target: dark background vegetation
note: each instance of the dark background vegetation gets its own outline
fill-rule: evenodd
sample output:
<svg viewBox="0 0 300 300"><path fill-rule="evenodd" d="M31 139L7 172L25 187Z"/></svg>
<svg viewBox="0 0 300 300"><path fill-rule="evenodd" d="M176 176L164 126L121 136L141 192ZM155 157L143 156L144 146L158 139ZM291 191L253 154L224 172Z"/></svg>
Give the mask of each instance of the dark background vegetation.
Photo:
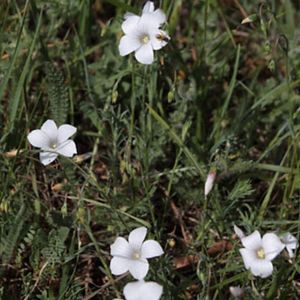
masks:
<svg viewBox="0 0 300 300"><path fill-rule="evenodd" d="M154 1L166 12L168 19L166 29L171 37L170 43L156 54L155 63L150 66L138 65L133 56L119 57L118 42L122 34L121 25L125 11L141 12L144 1L94 0L30 0L26 1L2 0L0 7L0 121L0 299L110 299L122 297L122 289L130 277L113 278L109 270L109 247L118 235L126 236L132 229L144 225L149 228L148 237L159 240L166 255L151 262L151 269L147 278L164 285L164 299L229 299L229 285L239 285L245 288L245 299L299 299L299 257L292 261L283 256L277 260L273 276L266 279L253 278L245 269L238 250L241 246L233 233L233 224L237 224L248 234L257 229L263 233L269 231L290 232L299 238L299 146L300 20L299 1L181 0ZM58 124L69 123L77 127L76 142L79 154L74 160L61 158L45 168L39 161L37 151L29 146L25 136L32 130L38 128L48 119L54 119ZM209 197L205 200L203 189L207 173L212 169L217 171L217 180ZM240 24L247 16L251 22Z"/></svg>

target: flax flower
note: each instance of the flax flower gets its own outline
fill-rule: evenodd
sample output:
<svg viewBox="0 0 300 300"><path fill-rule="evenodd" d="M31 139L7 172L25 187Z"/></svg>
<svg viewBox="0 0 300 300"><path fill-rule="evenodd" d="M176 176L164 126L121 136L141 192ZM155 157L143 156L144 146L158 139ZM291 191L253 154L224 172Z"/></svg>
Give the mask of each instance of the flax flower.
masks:
<svg viewBox="0 0 300 300"><path fill-rule="evenodd" d="M27 138L30 144L41 149L40 156L40 160L43 165L48 165L56 159L59 154L66 157L71 157L78 152L77 151L74 141L68 139L75 133L77 129L73 126L67 124L63 124L58 128L53 120L48 120L42 125L41 129L34 130L29 133Z"/></svg>
<svg viewBox="0 0 300 300"><path fill-rule="evenodd" d="M135 57L141 64L151 64L154 60L154 50L158 50L165 46L170 38L166 32L160 29L161 25L166 22L166 16L161 9L154 9L154 4L150 0L145 4L141 17L131 13L125 13L125 20L122 24L122 29L125 35L120 39L119 50L121 56L125 56L135 51Z"/></svg>
<svg viewBox="0 0 300 300"><path fill-rule="evenodd" d="M159 300L162 294L163 290L162 286L155 282L146 282L142 280L134 282L132 282L128 283L124 288L123 292L126 300Z"/></svg>
<svg viewBox="0 0 300 300"><path fill-rule="evenodd" d="M265 234L262 239L259 232L255 230L251 235L241 238L241 242L245 248L239 249L242 256L246 269L249 269L253 275L258 276L265 278L271 275L273 270L273 266L271 261L283 250L284 246L277 235L273 233L269 233Z"/></svg>
<svg viewBox="0 0 300 300"><path fill-rule="evenodd" d="M110 263L110 267L112 274L116 275L120 275L128 271L129 271L134 278L140 280L144 278L147 274L149 269L149 264L147 259L159 256L163 254L163 250L157 241L152 240L148 240L144 241L147 233L147 228L143 227L139 227L131 232L128 237L128 241L122 237L118 237L115 241L111 246L111 254L113 257Z"/></svg>

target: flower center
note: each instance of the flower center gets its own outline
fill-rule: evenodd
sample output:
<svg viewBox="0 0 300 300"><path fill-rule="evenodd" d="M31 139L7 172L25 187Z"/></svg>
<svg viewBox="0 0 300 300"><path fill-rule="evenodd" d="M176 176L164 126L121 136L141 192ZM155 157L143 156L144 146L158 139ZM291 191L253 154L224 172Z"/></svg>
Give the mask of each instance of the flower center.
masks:
<svg viewBox="0 0 300 300"><path fill-rule="evenodd" d="M141 256L140 252L137 251L133 253L132 257L134 260L138 260L142 257Z"/></svg>
<svg viewBox="0 0 300 300"><path fill-rule="evenodd" d="M265 253L263 248L259 248L261 249L258 249L256 253L258 258L261 259L265 259Z"/></svg>
<svg viewBox="0 0 300 300"><path fill-rule="evenodd" d="M143 37L142 35L140 39L141 43L146 44L150 41L150 39L148 35L146 34L143 35Z"/></svg>
<svg viewBox="0 0 300 300"><path fill-rule="evenodd" d="M56 143L53 143L52 146L53 149L56 149L57 145Z"/></svg>

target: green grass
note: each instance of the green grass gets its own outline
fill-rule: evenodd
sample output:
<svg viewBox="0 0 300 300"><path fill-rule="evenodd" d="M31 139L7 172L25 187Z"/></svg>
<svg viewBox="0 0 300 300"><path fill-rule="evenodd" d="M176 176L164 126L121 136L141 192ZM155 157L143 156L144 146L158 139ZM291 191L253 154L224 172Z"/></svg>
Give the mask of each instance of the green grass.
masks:
<svg viewBox="0 0 300 300"><path fill-rule="evenodd" d="M167 30L171 37L170 44L155 53L155 63L149 66L140 65L132 56L121 57L117 51L125 11L140 12L144 1L97 0L5 1L0 8L0 299L106 299L121 298L124 285L133 280L129 275L118 278L109 272L110 246L117 236L126 236L135 227L146 226L149 230L148 237L158 240L166 253L161 258L152 260L147 278L164 286L163 299L230 299L229 286L239 285L245 288L245 299L299 299L300 264L299 255L292 261L283 256L276 259L273 276L265 279L253 277L244 267L239 251L240 243L233 235L233 224L237 224L248 234L256 229L263 233L271 231L288 232L300 238L299 105L300 71L300 9L298 1L267 1L265 5L254 1L227 0L155 1L168 15ZM80 160L61 158L45 168L38 160L38 151L29 145L26 136L50 117L60 123L69 123L77 127L76 141ZM217 181L208 198L204 199L204 183L209 169L217 169ZM255 22L241 25L245 17L255 14ZM193 259L182 267L179 263L188 257ZM218 247L220 241L227 241L228 247Z"/></svg>

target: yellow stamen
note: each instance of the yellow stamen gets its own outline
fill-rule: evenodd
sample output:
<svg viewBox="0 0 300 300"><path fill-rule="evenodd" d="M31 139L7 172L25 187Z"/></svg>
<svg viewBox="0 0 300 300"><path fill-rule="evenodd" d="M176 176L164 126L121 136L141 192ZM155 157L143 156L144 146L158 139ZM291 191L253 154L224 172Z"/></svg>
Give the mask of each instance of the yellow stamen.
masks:
<svg viewBox="0 0 300 300"><path fill-rule="evenodd" d="M258 249L256 253L258 258L263 259L265 258L265 253L263 248L260 248L259 251Z"/></svg>
<svg viewBox="0 0 300 300"><path fill-rule="evenodd" d="M133 252L133 259L137 259L136 260L140 259L141 256L139 252L135 252L134 254Z"/></svg>
<svg viewBox="0 0 300 300"><path fill-rule="evenodd" d="M143 37L142 35L141 41L143 44L147 44L149 41L150 40L148 35L144 35Z"/></svg>

